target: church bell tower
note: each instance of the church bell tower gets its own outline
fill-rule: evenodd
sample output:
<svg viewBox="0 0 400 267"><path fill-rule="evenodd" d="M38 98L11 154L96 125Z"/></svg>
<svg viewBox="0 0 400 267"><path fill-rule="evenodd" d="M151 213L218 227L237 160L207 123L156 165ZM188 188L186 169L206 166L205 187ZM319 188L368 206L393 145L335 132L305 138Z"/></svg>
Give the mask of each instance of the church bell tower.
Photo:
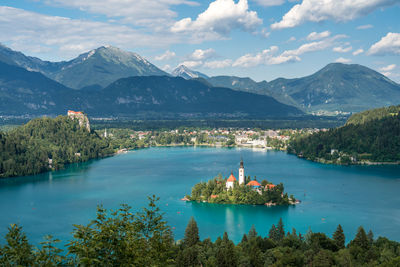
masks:
<svg viewBox="0 0 400 267"><path fill-rule="evenodd" d="M241 159L239 171L239 185L245 184L245 180L244 171L243 159Z"/></svg>

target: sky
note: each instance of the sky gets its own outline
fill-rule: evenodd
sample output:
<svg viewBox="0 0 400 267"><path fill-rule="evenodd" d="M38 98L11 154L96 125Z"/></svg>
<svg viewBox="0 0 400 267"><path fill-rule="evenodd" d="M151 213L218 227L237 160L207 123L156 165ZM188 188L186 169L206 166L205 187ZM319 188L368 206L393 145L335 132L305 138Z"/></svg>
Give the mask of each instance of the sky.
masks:
<svg viewBox="0 0 400 267"><path fill-rule="evenodd" d="M270 81L279 77L292 78L310 75L332 62L363 65L380 72L396 82L400 82L400 0L182 0L0 0L0 42L14 50L20 51L27 55L51 61L71 60L80 54L104 45L112 45L128 51L136 52L163 70L170 72L176 67L181 64L210 76L223 75L232 75L251 78L257 81L265 80Z"/></svg>

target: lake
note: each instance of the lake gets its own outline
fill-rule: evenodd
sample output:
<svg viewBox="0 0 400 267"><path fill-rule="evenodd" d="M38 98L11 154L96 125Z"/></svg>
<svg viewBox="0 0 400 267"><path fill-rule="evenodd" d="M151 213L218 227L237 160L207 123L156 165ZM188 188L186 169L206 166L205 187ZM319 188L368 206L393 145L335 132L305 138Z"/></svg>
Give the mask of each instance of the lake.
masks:
<svg viewBox="0 0 400 267"><path fill-rule="evenodd" d="M160 197L159 205L174 232L175 239L181 239L188 221L192 215L198 223L201 238L211 237L213 240L227 231L230 238L237 243L253 224L259 234L266 236L271 226L282 218L287 232L294 228L304 234L310 229L314 232L323 232L331 236L339 223L343 226L347 241L353 238L358 227L362 224L367 232L370 228L376 236L385 236L393 240L400 241L400 166L341 166L325 165L304 160L283 152L234 148L174 147L163 147L138 150L108 158L70 166L65 170L37 175L0 180L0 243L4 243L4 236L10 223L20 223L32 243L38 244L45 234L51 234L65 242L71 239L73 224L86 224L95 217L96 207L100 203L106 208L118 208L119 204L127 203L137 210L148 204L147 197L154 194ZM201 181L207 181L220 173L226 178L232 170L238 179L238 169L241 156L244 161L245 175L256 176L259 181L266 179L274 183L284 183L286 191L302 201L300 205L287 207L276 207L233 205L224 205L184 202L180 200L185 194L189 194L192 186Z"/></svg>

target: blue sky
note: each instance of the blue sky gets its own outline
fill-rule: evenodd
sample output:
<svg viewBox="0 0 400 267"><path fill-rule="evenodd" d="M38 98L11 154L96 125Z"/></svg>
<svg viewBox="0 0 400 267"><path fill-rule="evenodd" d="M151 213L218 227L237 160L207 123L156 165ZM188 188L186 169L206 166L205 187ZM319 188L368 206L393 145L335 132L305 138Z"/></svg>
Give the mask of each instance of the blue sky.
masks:
<svg viewBox="0 0 400 267"><path fill-rule="evenodd" d="M309 75L332 62L338 62L365 65L382 73L396 82L400 82L400 0L216 0L210 1L196 0L17 0L2 0L0 8L0 42L14 49L29 55L52 61L68 60L97 47L108 44L130 51L138 53L166 71L170 71L178 65L182 64L211 76L220 75L233 75L269 81L279 77L291 78Z"/></svg>

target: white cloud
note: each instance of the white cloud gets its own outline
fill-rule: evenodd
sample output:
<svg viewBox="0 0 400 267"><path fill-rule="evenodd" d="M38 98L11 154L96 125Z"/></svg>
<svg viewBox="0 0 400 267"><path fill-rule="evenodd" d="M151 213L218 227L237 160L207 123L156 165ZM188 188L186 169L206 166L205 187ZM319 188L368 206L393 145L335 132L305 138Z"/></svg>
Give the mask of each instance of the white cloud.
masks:
<svg viewBox="0 0 400 267"><path fill-rule="evenodd" d="M163 54L155 57L154 59L158 61L169 60L175 57L176 55L176 53L168 50Z"/></svg>
<svg viewBox="0 0 400 267"><path fill-rule="evenodd" d="M207 68L213 69L224 68L232 66L232 60L228 59L224 59L226 60L217 60L213 61L205 62L203 66Z"/></svg>
<svg viewBox="0 0 400 267"><path fill-rule="evenodd" d="M343 57L339 57L339 58L335 60L335 62L340 63L349 63L352 61L350 59L344 58Z"/></svg>
<svg viewBox="0 0 400 267"><path fill-rule="evenodd" d="M363 30L373 28L373 25L369 24L365 24L367 25L361 25L356 28L356 29L361 30Z"/></svg>
<svg viewBox="0 0 400 267"><path fill-rule="evenodd" d="M364 52L364 50L360 48L360 49L357 50L352 53L354 56L358 55Z"/></svg>
<svg viewBox="0 0 400 267"><path fill-rule="evenodd" d="M301 60L300 55L307 53L316 51L320 51L330 47L334 45L336 40L348 37L345 35L337 35L335 36L318 41L307 43L302 45L296 49L287 50L280 54L277 54L279 50L277 46L272 46L268 49L263 50L263 51L256 54L247 54L238 58L232 65L234 67L254 67L260 65L271 65L302 61Z"/></svg>
<svg viewBox="0 0 400 267"><path fill-rule="evenodd" d="M202 65L204 63L201 61L187 60L189 61L185 61L178 64L178 66L183 65L187 67L188 68L194 68Z"/></svg>
<svg viewBox="0 0 400 267"><path fill-rule="evenodd" d="M262 28L264 29L260 29L262 30L258 32L254 32L255 35L259 35L264 38L265 38L269 37L270 33L267 28Z"/></svg>
<svg viewBox="0 0 400 267"><path fill-rule="evenodd" d="M291 56L289 55L297 56L310 52L319 51L323 50L332 46L336 40L348 37L345 35L337 35L332 37L324 39L324 40L307 43L300 46L299 48L291 50L287 50L282 53L283 56Z"/></svg>
<svg viewBox="0 0 400 267"><path fill-rule="evenodd" d="M193 34L198 38L210 40L211 39L220 39L226 37L234 29L239 29L244 31L253 32L262 22L255 11L249 11L247 0L239 0L238 4L231 0L216 0L209 5L209 7L194 20L190 18L185 18L178 21L171 27L171 31L175 33L186 33Z"/></svg>
<svg viewBox="0 0 400 267"><path fill-rule="evenodd" d="M27 11L21 9L4 6L0 8L0 41L6 42L11 48L31 53L40 49L50 51L47 55L52 54L59 58L75 57L78 53L82 53L105 44L110 44L125 49L130 49L142 46L162 47L178 41L172 36L168 36L150 35L123 25L119 25L100 22L45 15Z"/></svg>
<svg viewBox="0 0 400 267"><path fill-rule="evenodd" d="M308 35L306 39L309 40L313 41L316 40L325 38L330 36L331 32L329 31L324 31L319 33L315 32L312 32Z"/></svg>
<svg viewBox="0 0 400 267"><path fill-rule="evenodd" d="M291 42L296 41L296 37L293 36L291 37L286 41L287 43Z"/></svg>
<svg viewBox="0 0 400 267"><path fill-rule="evenodd" d="M111 18L121 18L124 22L136 25L156 27L172 23L174 18L177 16L176 12L171 9L172 6L181 5L199 5L198 2L185 0L104 0L57 0L42 0L45 4L68 7L77 9L94 14L101 14Z"/></svg>
<svg viewBox="0 0 400 267"><path fill-rule="evenodd" d="M242 56L236 60L233 64L234 67L252 67L257 66L261 64L267 64L269 58L270 58L280 49L276 46L272 46L268 49L266 49L261 52L256 54L257 55L247 54L243 56Z"/></svg>
<svg viewBox="0 0 400 267"><path fill-rule="evenodd" d="M338 46L339 47L334 47L332 50L332 51L340 53L346 53L351 51L352 49L352 47L350 46L346 47Z"/></svg>
<svg viewBox="0 0 400 267"><path fill-rule="evenodd" d="M394 70L396 68L396 64L390 64L390 65L383 67L382 66L379 70L382 72L388 72Z"/></svg>
<svg viewBox="0 0 400 267"><path fill-rule="evenodd" d="M381 40L371 46L368 51L368 55L389 55L391 54L400 55L400 33L395 33L389 32L386 36L382 37Z"/></svg>
<svg viewBox="0 0 400 267"><path fill-rule="evenodd" d="M174 69L168 64L167 64L165 65L161 68L161 69L166 72L170 72Z"/></svg>
<svg viewBox="0 0 400 267"><path fill-rule="evenodd" d="M214 49L210 48L205 50L199 49L197 49L188 57L192 60L198 61L201 60L205 60L214 57L216 54Z"/></svg>
<svg viewBox="0 0 400 267"><path fill-rule="evenodd" d="M285 0L252 0L255 2L259 5L266 7L271 6L277 6L281 5L285 3Z"/></svg>
<svg viewBox="0 0 400 267"><path fill-rule="evenodd" d="M268 64L273 65L286 63L295 62L301 61L301 58L297 56L291 55L284 55L282 54L277 56L269 59Z"/></svg>
<svg viewBox="0 0 400 267"><path fill-rule="evenodd" d="M286 63L291 62L300 61L299 57L295 55L277 55L279 48L276 46L272 46L268 49L266 49L254 55L250 54L245 54L247 55L242 56L235 61L232 66L235 67L245 67L245 68L258 66L259 65L272 65Z"/></svg>
<svg viewBox="0 0 400 267"><path fill-rule="evenodd" d="M282 20L271 25L271 29L279 29L295 27L308 21L315 22L320 22L328 20L341 21L348 21L365 15L379 8L395 4L398 0L367 0L369 1L361 0L303 0L302 3L296 5L282 17Z"/></svg>

